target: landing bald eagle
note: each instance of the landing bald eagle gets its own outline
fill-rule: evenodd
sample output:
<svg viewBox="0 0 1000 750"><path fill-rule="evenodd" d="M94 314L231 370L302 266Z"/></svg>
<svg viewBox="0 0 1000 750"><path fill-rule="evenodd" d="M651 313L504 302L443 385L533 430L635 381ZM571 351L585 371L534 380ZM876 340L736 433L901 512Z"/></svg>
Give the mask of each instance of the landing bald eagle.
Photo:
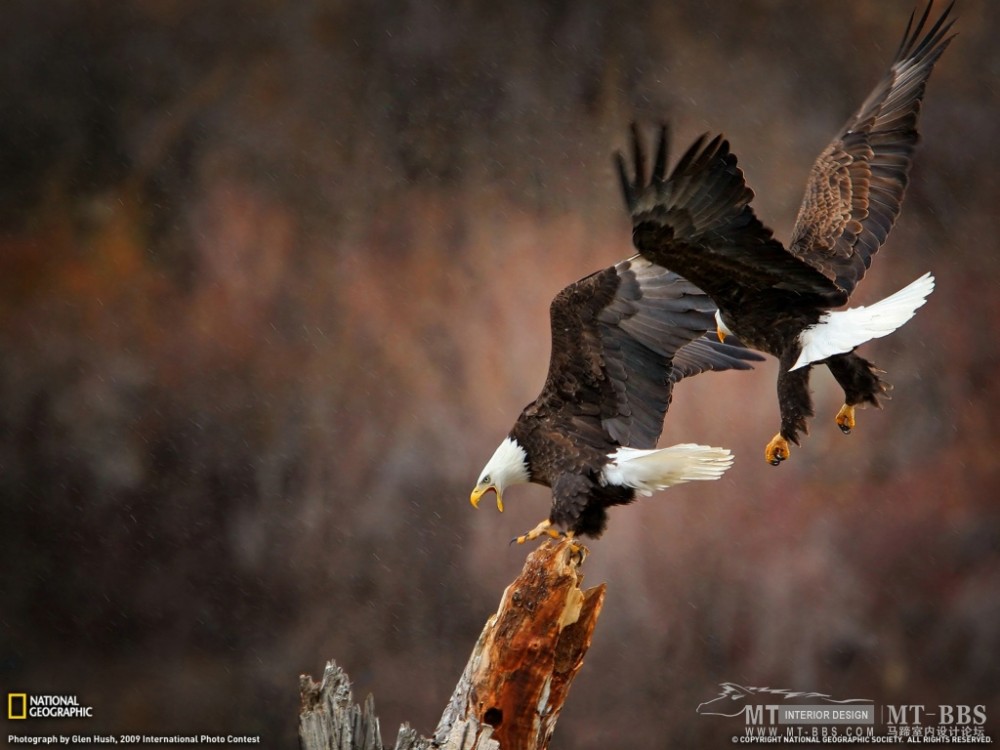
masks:
<svg viewBox="0 0 1000 750"><path fill-rule="evenodd" d="M926 274L899 292L868 307L833 311L846 304L898 216L918 135L916 126L926 83L934 65L950 41L950 5L924 35L930 3L917 24L911 18L891 68L813 165L787 251L757 218L749 204L755 194L748 187L727 142L719 136L707 143L704 135L691 146L666 178L667 131L662 127L654 169L647 182L644 150L634 125L632 131L634 170L631 179L621 153L616 155L627 205L633 218L633 242L643 257L676 271L707 293L718 306L717 322L719 339L732 332L749 346L777 357L780 365L777 387L781 419L780 431L765 447L765 459L774 466L785 460L813 412L808 384L811 364L825 364L844 391L846 401L834 420L846 435L855 425L855 406L868 403L880 407L879 400L890 388L873 364L853 352L858 345L893 332L912 317L934 288L933 276ZM692 184L702 189L706 182L731 199L691 212L683 207ZM700 221L705 231L681 239L675 228L687 221Z"/></svg>
<svg viewBox="0 0 1000 750"><path fill-rule="evenodd" d="M550 307L552 346L548 374L540 396L525 408L482 471L470 498L474 507L489 490L496 493L498 510L503 511L503 490L514 484L532 482L552 488L553 501L548 519L515 540L522 543L544 534L559 536L554 526L572 535L600 536L607 523L606 508L631 502L637 497L687 481L717 479L733 463L729 450L690 443L655 450L676 381L709 370L750 369L748 362L764 359L746 348L721 342L705 333L714 328L714 305L705 294L677 275L636 255L570 285L557 294Z"/></svg>

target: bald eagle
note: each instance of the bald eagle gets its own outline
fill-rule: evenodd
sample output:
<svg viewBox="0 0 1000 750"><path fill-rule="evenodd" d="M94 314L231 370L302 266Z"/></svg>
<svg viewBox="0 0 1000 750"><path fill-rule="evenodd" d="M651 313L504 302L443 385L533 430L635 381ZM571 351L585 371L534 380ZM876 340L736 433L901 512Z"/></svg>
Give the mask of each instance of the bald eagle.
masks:
<svg viewBox="0 0 1000 750"><path fill-rule="evenodd" d="M914 27L913 15L890 69L813 165L787 250L757 218L749 204L753 196L725 139L701 137L691 146L666 178L667 130L661 127L655 165L647 182L644 150L634 125L632 131L634 169L630 178L622 153L616 155L626 202L633 219L633 242L643 257L678 272L709 295L719 308L716 318L719 338L733 333L748 345L779 359L777 389L781 420L780 430L765 447L765 460L775 466L790 456L789 442L797 444L813 411L808 383L812 364L825 364L845 393L845 402L834 421L846 435L855 427L855 406L867 404L878 406L891 387L878 376L883 372L854 352L856 346L889 334L909 320L934 288L934 278L928 273L895 294L867 307L833 310L846 304L898 216L918 135L916 126L925 87L934 65L950 41L950 5L924 35L931 4ZM689 215L678 214L677 201L693 184L702 187L708 182L731 199L715 205L723 210L706 215L706 206ZM679 239L676 227L687 219L701 221L704 232Z"/></svg>
<svg viewBox="0 0 1000 750"><path fill-rule="evenodd" d="M570 285L557 294L550 307L552 344L548 374L541 393L522 413L483 469L470 498L474 507L487 492L495 491L498 510L503 511L503 491L515 484L533 482L552 488L553 501L548 519L514 541L523 543L542 535L601 535L607 523L606 509L682 482L718 479L733 461L727 449L686 443L657 450L656 445L676 381L708 370L751 369L749 362L764 359L741 345L723 343L705 333L714 329L714 305L706 295L676 274L635 255Z"/></svg>

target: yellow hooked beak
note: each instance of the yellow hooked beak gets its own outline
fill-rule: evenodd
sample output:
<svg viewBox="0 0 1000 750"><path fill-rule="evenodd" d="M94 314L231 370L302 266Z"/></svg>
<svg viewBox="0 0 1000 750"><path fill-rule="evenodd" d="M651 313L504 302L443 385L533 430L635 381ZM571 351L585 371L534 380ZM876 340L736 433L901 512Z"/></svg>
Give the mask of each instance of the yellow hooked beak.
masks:
<svg viewBox="0 0 1000 750"><path fill-rule="evenodd" d="M477 508L482 496L493 490L496 494L497 505L498 511L502 513L504 509L500 490L496 487L492 485L477 485L472 492L470 496L470 501L473 507Z"/></svg>
<svg viewBox="0 0 1000 750"><path fill-rule="evenodd" d="M721 326L717 326L717 335L720 342L720 343L724 342L726 335Z"/></svg>

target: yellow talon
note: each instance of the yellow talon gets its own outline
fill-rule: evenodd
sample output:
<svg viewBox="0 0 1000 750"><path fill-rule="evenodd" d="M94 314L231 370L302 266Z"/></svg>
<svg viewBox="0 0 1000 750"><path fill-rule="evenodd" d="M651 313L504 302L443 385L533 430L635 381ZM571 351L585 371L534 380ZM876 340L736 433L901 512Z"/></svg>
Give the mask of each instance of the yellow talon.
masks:
<svg viewBox="0 0 1000 750"><path fill-rule="evenodd" d="M572 538L572 532L568 532L564 533L552 528L550 520L544 520L531 530L526 533L511 540L511 543L523 544L529 541L533 541L544 534L554 539L558 539L564 537Z"/></svg>
<svg viewBox="0 0 1000 750"><path fill-rule="evenodd" d="M570 544L570 559L574 561L578 565L582 565L589 553L589 549L575 539L575 533L571 531L566 533L566 537Z"/></svg>
<svg viewBox="0 0 1000 750"><path fill-rule="evenodd" d="M779 465L782 461L787 460L790 454L790 448L788 442L778 432L767 445L765 449L765 458L767 462L773 466Z"/></svg>
<svg viewBox="0 0 1000 750"><path fill-rule="evenodd" d="M851 405L846 404L842 406L835 419L837 425L844 434L850 434L856 424L855 419L855 407Z"/></svg>

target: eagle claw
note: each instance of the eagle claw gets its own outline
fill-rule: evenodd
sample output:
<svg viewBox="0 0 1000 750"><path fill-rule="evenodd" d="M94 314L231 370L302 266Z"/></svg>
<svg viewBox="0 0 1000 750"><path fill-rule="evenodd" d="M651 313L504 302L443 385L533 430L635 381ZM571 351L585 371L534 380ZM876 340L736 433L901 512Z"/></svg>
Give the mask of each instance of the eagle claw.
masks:
<svg viewBox="0 0 1000 750"><path fill-rule="evenodd" d="M787 440L779 433L767 444L765 451L765 458L768 463L773 466L777 466L782 462L788 459L790 453L790 449Z"/></svg>
<svg viewBox="0 0 1000 750"><path fill-rule="evenodd" d="M855 410L854 406L844 404L836 416L835 420L837 425L844 435L849 435L855 426Z"/></svg>

